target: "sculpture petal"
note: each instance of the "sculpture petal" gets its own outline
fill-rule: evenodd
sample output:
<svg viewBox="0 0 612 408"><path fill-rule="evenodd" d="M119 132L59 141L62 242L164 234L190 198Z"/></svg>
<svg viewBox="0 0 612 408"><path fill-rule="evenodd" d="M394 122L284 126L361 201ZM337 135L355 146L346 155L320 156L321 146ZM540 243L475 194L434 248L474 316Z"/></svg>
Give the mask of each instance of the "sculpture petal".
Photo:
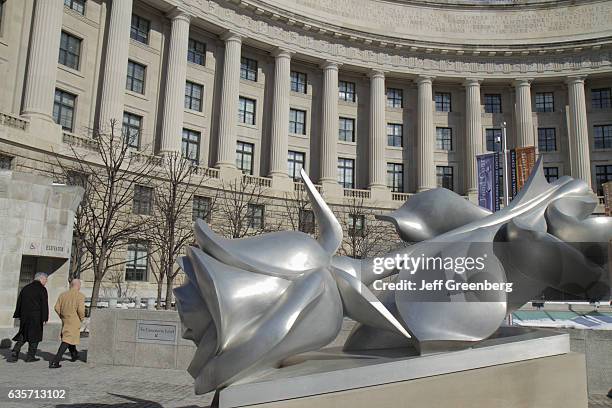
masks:
<svg viewBox="0 0 612 408"><path fill-rule="evenodd" d="M399 235L405 242L418 242L432 238L461 226L483 218L491 214L488 210L477 206L452 191L442 188L437 188L422 192L410 198L398 209L388 214L375 216L377 219L389 221L394 224Z"/></svg>

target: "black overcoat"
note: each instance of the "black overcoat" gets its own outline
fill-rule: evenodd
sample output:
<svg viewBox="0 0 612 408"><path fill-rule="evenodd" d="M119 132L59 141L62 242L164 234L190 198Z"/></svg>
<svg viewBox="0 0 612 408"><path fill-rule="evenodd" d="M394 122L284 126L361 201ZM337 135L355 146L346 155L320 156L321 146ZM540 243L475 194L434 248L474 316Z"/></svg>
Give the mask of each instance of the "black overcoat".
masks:
<svg viewBox="0 0 612 408"><path fill-rule="evenodd" d="M32 343L42 341L43 335L43 323L48 321L49 315L47 290L37 279L23 288L19 294L15 311L13 317L20 319L19 333L12 339L15 341L32 342Z"/></svg>

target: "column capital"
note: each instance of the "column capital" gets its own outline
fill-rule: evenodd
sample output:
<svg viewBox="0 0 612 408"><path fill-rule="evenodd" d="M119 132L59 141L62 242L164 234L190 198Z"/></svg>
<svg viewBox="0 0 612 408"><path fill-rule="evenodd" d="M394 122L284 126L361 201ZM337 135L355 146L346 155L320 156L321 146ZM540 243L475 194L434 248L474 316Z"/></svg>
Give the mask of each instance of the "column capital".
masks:
<svg viewBox="0 0 612 408"><path fill-rule="evenodd" d="M530 86L530 85L533 80L533 78L515 78L513 82L513 83L515 87Z"/></svg>
<svg viewBox="0 0 612 408"><path fill-rule="evenodd" d="M568 85L578 83L584 83L585 79L586 79L587 75L576 75L572 76L568 76L565 80L565 83Z"/></svg>
<svg viewBox="0 0 612 408"><path fill-rule="evenodd" d="M481 82L483 82L483 78L477 78L472 77L468 78L465 78L463 85L467 87L470 86L480 86Z"/></svg>
<svg viewBox="0 0 612 408"><path fill-rule="evenodd" d="M278 58L289 58L289 59L293 56L294 52L283 48L277 47L270 53L273 57Z"/></svg>
<svg viewBox="0 0 612 408"><path fill-rule="evenodd" d="M325 70L338 70L339 68L342 64L336 61L330 60L324 60L320 65L321 68Z"/></svg>
<svg viewBox="0 0 612 408"><path fill-rule="evenodd" d="M421 75L414 80L414 82L420 85L421 84L427 83L431 84L432 83L435 76L431 76Z"/></svg>
<svg viewBox="0 0 612 408"><path fill-rule="evenodd" d="M166 14L167 17L172 20L183 20L190 24L191 16L190 14L189 14L184 10L179 7L175 7L167 13Z"/></svg>
<svg viewBox="0 0 612 408"><path fill-rule="evenodd" d="M220 35L221 39L226 42L236 42L241 43L242 41L242 35L239 34L233 31L229 30Z"/></svg>
<svg viewBox="0 0 612 408"><path fill-rule="evenodd" d="M385 73L387 72L379 69L372 69L368 71L368 76L373 79L374 78L385 78Z"/></svg>

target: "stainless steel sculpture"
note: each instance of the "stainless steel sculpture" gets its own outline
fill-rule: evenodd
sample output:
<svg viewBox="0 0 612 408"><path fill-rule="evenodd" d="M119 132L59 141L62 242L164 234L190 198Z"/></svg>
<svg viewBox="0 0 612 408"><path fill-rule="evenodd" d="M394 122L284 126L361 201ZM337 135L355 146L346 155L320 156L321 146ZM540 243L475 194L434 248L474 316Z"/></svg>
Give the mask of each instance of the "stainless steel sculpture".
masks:
<svg viewBox="0 0 612 408"><path fill-rule="evenodd" d="M393 222L401 238L415 244L393 251L385 256L430 256L463 257L478 253L488 258L486 270L460 273L444 266L410 272L404 269L384 268L374 273L374 259L357 260L334 255L342 240L342 228L303 170L302 176L319 225L320 235L317 240L300 232L276 232L250 238L231 240L217 236L201 219L194 226L199 248L189 248L186 256L177 260L187 277L186 283L175 291L179 313L186 329L182 337L192 340L198 347L188 371L195 379L195 389L198 394L217 389L277 367L289 356L323 347L337 337L344 315L359 322L345 344L345 350L397 347L411 347L422 353L446 351L468 346L493 335L507 314L548 288L594 301L610 295L603 267L607 262L607 242L612 236L612 219L604 217L589 217L596 204L588 186L582 181L564 177L551 184L544 180L541 159L526 185L509 206L493 215L448 190L436 189L417 194L396 211L379 218ZM371 291L369 285L383 278L394 280L481 282L513 283L516 289L511 292L459 291L428 290L424 291Z"/></svg>

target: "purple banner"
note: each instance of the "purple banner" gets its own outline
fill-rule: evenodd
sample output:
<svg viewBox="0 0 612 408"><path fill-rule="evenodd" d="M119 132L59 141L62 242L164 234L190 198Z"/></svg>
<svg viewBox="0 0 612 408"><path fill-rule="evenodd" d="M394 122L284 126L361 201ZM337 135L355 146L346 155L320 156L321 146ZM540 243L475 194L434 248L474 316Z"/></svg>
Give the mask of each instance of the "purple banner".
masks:
<svg viewBox="0 0 612 408"><path fill-rule="evenodd" d="M499 174L497 154L495 153L486 154L477 156L478 188L478 202L481 207L486 208L493 212L499 210L498 188L499 190Z"/></svg>

